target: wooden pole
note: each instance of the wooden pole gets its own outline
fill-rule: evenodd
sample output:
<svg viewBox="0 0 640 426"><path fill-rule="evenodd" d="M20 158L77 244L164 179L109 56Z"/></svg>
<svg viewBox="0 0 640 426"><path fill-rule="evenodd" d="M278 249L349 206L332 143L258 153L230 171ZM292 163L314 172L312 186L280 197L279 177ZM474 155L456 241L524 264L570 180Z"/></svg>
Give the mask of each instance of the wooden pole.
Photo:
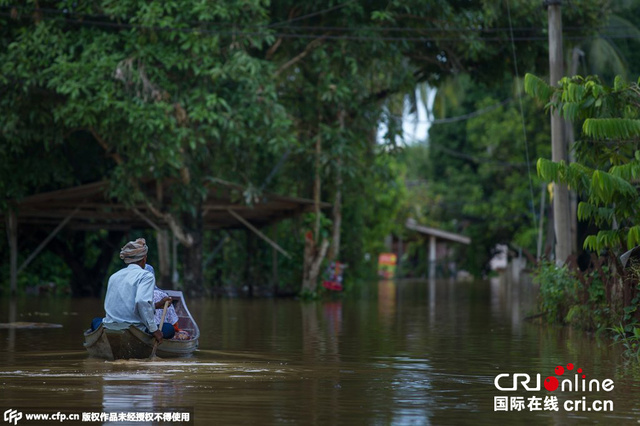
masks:
<svg viewBox="0 0 640 426"><path fill-rule="evenodd" d="M166 288L172 288L171 272L170 249L169 234L166 229L156 229L156 236L158 253L159 279L160 286ZM156 180L156 198L161 207L163 204L164 190L162 182L160 180Z"/></svg>
<svg viewBox="0 0 640 426"><path fill-rule="evenodd" d="M235 218L269 244L275 249L277 250L288 258L292 258L289 254L276 243L270 239L260 231L242 217L232 210L228 209L227 211Z"/></svg>
<svg viewBox="0 0 640 426"><path fill-rule="evenodd" d="M403 253L403 242L402 235L400 235L398 239L398 251L397 255L396 272L396 277L398 278L402 278L403 274L402 273L402 261L401 261Z"/></svg>
<svg viewBox="0 0 640 426"><path fill-rule="evenodd" d="M31 254L21 265L17 270L16 275L20 273L44 248L70 220L79 210L81 206L77 206L76 209L63 220Z"/></svg>
<svg viewBox="0 0 640 426"><path fill-rule="evenodd" d="M177 254L178 242L177 238L172 234L172 271L171 279L172 283L172 287L175 289L177 288L178 280L178 275L177 268L178 258Z"/></svg>
<svg viewBox="0 0 640 426"><path fill-rule="evenodd" d="M155 231L160 232L162 231L162 228L141 212L136 208L133 208L133 211L155 230Z"/></svg>
<svg viewBox="0 0 640 426"><path fill-rule="evenodd" d="M430 236L429 243L429 279L435 279L436 275L436 236Z"/></svg>
<svg viewBox="0 0 640 426"><path fill-rule="evenodd" d="M208 266L214 258L217 253L222 249L224 245L230 238L230 237L227 231L223 231L224 235L218 242L214 248L209 255L208 255L203 264L204 268L208 267Z"/></svg>
<svg viewBox="0 0 640 426"><path fill-rule="evenodd" d="M170 248L168 232L167 230L156 231L156 237L158 252L159 282L161 287L166 288L172 285L171 281Z"/></svg>
<svg viewBox="0 0 640 426"><path fill-rule="evenodd" d="M554 227L556 238L555 255L557 264L564 264L571 253L571 236L570 207L568 189L567 185L555 182L554 187L554 198L553 202L554 218ZM556 86L563 75L562 23L560 0L545 0L548 8L549 55L550 77L550 85ZM556 110L551 112L552 161L556 162L563 161L568 162L567 148L564 137L564 121Z"/></svg>
<svg viewBox="0 0 640 426"><path fill-rule="evenodd" d="M7 217L7 229L10 252L10 291L12 295L16 295L17 291L17 277L18 273L17 262L18 253L17 236L17 226L18 226L16 213L13 209L9 209Z"/></svg>
<svg viewBox="0 0 640 426"><path fill-rule="evenodd" d="M276 249L272 247L272 282L273 294L275 297L278 293L279 288L278 265L278 253ZM277 236L277 225L272 225L272 238L275 240Z"/></svg>
<svg viewBox="0 0 640 426"><path fill-rule="evenodd" d="M159 330L162 334L162 330L164 323L168 307L169 306L171 302L167 301L166 301L163 308L163 312L161 317L161 321L159 325ZM150 359L155 359L156 357L156 353L158 345L158 341L156 340L155 340Z"/></svg>

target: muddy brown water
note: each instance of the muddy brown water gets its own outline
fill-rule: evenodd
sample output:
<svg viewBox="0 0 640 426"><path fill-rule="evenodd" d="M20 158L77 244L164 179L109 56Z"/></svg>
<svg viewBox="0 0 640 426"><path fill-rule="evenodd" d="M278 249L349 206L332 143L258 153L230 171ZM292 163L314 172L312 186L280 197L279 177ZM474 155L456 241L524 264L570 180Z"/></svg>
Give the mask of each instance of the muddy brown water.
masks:
<svg viewBox="0 0 640 426"><path fill-rule="evenodd" d="M62 329L0 329L0 409L5 416L30 413L146 413L189 412L190 424L352 424L391 425L534 424L549 425L580 424L638 424L640 420L640 369L637 362L626 361L607 338L598 339L570 329L551 327L522 320L534 311L535 292L531 284L512 284L497 280L485 282L374 282L357 298L311 303L289 300L200 299L187 302L201 330L200 348L192 358L109 362L89 358L82 346L82 333L94 315L102 313L102 301L92 299L20 298L16 301L1 299L0 322L44 322L62 324ZM600 382L610 377L615 383L611 392L527 391L521 388L511 392L495 389L494 378L501 373L553 376L555 366L572 364ZM495 396L531 398L557 396L560 410L496 411ZM613 411L567 411L563 405L566 400L588 400L612 400ZM188 424L168 421L126 422L95 422L91 424ZM27 421L24 416L17 424L55 424L51 422ZM511 384L511 375L499 382L504 388Z"/></svg>

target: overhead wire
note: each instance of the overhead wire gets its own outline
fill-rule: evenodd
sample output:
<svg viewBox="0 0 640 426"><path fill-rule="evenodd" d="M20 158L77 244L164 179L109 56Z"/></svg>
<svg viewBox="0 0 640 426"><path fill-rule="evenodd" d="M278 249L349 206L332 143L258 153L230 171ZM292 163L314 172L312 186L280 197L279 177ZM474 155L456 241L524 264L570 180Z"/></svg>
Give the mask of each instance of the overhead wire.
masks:
<svg viewBox="0 0 640 426"><path fill-rule="evenodd" d="M508 27L484 28L428 28L374 27L286 26L284 24L293 20L267 25L243 25L243 29L237 29L236 24L198 22L184 23L188 25L196 24L200 26L173 27L169 26L153 26L124 22L103 21L94 19L106 18L113 19L107 15L99 15L79 14L58 9L39 8L38 11L48 15L63 15L65 22L76 25L134 29L146 29L156 31L192 33L238 36L269 36L304 39L319 38L334 40L361 41L396 41L419 42L467 41L473 36L475 41L488 42L505 42L505 37L496 35L488 37L484 36L476 37L476 33L508 33L510 41L542 41L547 39L546 34L534 35L515 35L514 31L538 32L543 30L538 27L526 27L512 28ZM614 39L635 39L640 37L637 33L617 32L609 33L611 29L625 30L625 27L608 27L606 31L588 35L564 36L568 40L588 40L598 36L606 37ZM402 36L378 35L374 36L352 34L358 31L367 32L402 32L410 34L421 33L446 33L455 32L457 36L444 35L440 36ZM343 7L351 2L347 2L335 7L294 19L303 19L333 10L339 6ZM336 34L316 33L312 31L333 31L350 32L351 34ZM583 27L568 27L568 31L585 31L590 29ZM16 18L11 12L0 12L0 16ZM9 11L10 7L5 6L0 8ZM32 13L36 9L29 9Z"/></svg>
<svg viewBox="0 0 640 426"><path fill-rule="evenodd" d="M306 19L326 13L342 8L349 4L354 2L356 0L349 0L346 2L338 5L322 10L310 13L309 14L297 17L278 23L268 25L269 28L277 27L284 24L289 23L295 22Z"/></svg>
<svg viewBox="0 0 640 426"><path fill-rule="evenodd" d="M498 108L507 104L513 100L509 98L503 101L480 109L464 115L431 120L432 121L418 121L418 123L430 124L434 125L441 124L451 123L468 120L472 118L480 116Z"/></svg>
<svg viewBox="0 0 640 426"><path fill-rule="evenodd" d="M514 64L514 69L516 78L517 96L519 102L519 106L522 124L523 137L525 148L525 154L527 166L531 206L532 219L535 230L538 228L538 224L535 212L535 203L531 173L530 157L528 141L526 130L526 124L522 99L522 94L520 85L520 81L515 43L513 39L513 32L510 32L511 38L511 45ZM510 27L511 27L512 23L510 8L510 0L505 0L507 7L507 14Z"/></svg>
<svg viewBox="0 0 640 426"><path fill-rule="evenodd" d="M519 163L500 161L471 155L458 151L443 146L432 144L430 144L430 148L440 151L450 156L467 160L477 164L485 164L498 166L504 168L526 168L529 164L525 162Z"/></svg>

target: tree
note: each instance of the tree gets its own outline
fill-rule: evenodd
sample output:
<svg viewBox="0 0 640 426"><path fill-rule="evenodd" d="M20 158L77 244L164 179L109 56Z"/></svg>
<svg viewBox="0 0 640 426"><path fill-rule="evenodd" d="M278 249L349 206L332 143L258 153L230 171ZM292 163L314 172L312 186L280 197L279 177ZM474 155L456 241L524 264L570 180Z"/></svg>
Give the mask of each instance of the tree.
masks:
<svg viewBox="0 0 640 426"><path fill-rule="evenodd" d="M363 221L346 208L370 210L361 199L363 186L389 172L388 182L395 183L399 171L386 156L397 150L398 120L389 106L424 81L438 86L447 76L467 71L476 80L499 80L512 63L494 60L509 53L508 19L503 3L388 1L332 3L282 1L266 4L257 0L222 5L132 1L85 3L47 1L18 6L0 0L6 14L0 15L0 126L0 154L17 167L4 170L13 177L2 183L4 195L15 198L40 190L80 182L79 170L62 151L76 138L99 148L99 176L111 180L110 194L128 203L144 202L167 223L185 248L187 290L198 293L202 287L202 250L208 236L203 232L200 210L208 184L218 178L243 183L247 200L255 200L265 188L331 201L335 208L328 222L316 208L313 238L315 248L322 248L321 225L330 223L331 256L339 257L343 245L352 262L362 264L361 251L340 234L347 228L350 235L375 235L364 228L387 229L389 217ZM537 6L523 0L512 1L513 28L525 27L516 42L523 53L520 60L528 67L541 61L544 43L528 43L528 38L539 37L538 24L543 15ZM604 0L592 0L570 12L571 24L591 29L603 13ZM390 130L380 145L375 135L380 121ZM281 173L270 174L281 158L289 158ZM142 182L151 182L149 186L165 190L145 192ZM24 163L39 171L32 177L24 170ZM304 243L300 238L290 243L301 252ZM372 240L361 244L362 248L376 246Z"/></svg>
<svg viewBox="0 0 640 426"><path fill-rule="evenodd" d="M86 4L41 2L32 6L12 7L5 1L0 6L11 7L10 17L1 17L3 49L0 55L2 64L0 112L3 117L2 146L20 164L30 152L55 150L65 145L71 136L81 133L90 135L92 143L99 145L114 162L106 176L111 182L110 194L128 203L145 202L159 218L165 220L186 248L186 285L189 292L200 292L202 285L202 234L201 207L210 179L232 177L248 184L264 176L263 162L270 162L287 143L289 120L278 102L269 62L252 56L252 50L259 49L270 39L268 33L253 34L248 30L267 21L267 11L259 1L212 7L191 4L187 7L174 2L159 2L142 5L138 0ZM4 192L17 195L39 188L38 183L54 172L45 167L35 182L23 171ZM164 192L170 203L144 191L139 183L150 178L169 188Z"/></svg>
<svg viewBox="0 0 640 426"><path fill-rule="evenodd" d="M599 229L598 234L588 236L583 243L586 249L602 252L605 248L618 252L640 244L640 226L636 225L640 218L637 200L638 194L638 178L640 174L640 125L638 109L640 105L640 88L637 83L628 83L618 76L613 87L604 86L598 77L564 77L556 90L537 77L527 73L525 84L526 92L546 103L547 107L559 111L566 119L582 122L582 138L575 143L576 163L552 162L543 158L538 159L538 171L541 177L547 180L564 182L576 189L583 199L578 206L578 218L583 221L592 221Z"/></svg>
<svg viewBox="0 0 640 426"><path fill-rule="evenodd" d="M411 209L413 217L424 224L466 234L472 238L473 244L469 249L461 248L462 267L478 275L485 270L497 244L507 244L535 252L539 218L538 206L540 182L534 175L530 178L527 163L527 151L531 159L550 153L547 134L548 124L538 113L534 102L525 100L523 107L527 141L523 139L522 118L517 100L513 99L515 82L506 77L502 87L490 88L484 85L472 83L470 77L463 75L458 78L458 105L448 104L447 114L454 117L433 124L430 130L428 143L408 146L403 157L409 159L408 178L414 180L423 179L425 184L411 189L416 194L409 198L412 202L419 200ZM468 111L478 112L469 116Z"/></svg>

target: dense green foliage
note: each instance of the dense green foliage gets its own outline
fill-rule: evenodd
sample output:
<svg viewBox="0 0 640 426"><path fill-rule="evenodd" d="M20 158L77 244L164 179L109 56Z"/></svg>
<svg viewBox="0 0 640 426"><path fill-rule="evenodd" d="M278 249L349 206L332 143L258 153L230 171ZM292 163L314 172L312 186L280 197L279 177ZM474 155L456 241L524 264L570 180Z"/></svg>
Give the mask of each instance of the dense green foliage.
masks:
<svg viewBox="0 0 640 426"><path fill-rule="evenodd" d="M526 79L526 88L529 93L549 102L549 106L560 111L565 118L582 122L582 137L575 147L577 161L568 165L563 162L555 163L545 159L538 160L538 171L545 180L566 182L580 194L581 200L578 207L578 216L580 220L593 222L599 229L596 235L589 235L584 242L585 248L597 251L612 249L617 252L628 249L640 244L640 228L637 224L639 219L637 179L640 174L640 130L637 105L640 99L637 83L628 83L618 76L613 88L606 86L596 77L583 78L579 76L562 79L559 89L553 89L536 77L528 75Z"/></svg>
<svg viewBox="0 0 640 426"><path fill-rule="evenodd" d="M592 271L585 274L570 270L566 265L560 267L551 262L543 262L535 272L534 280L539 286L539 308L545 320L552 324L569 324L579 328L591 331L600 331L611 325L616 320L612 312L616 310L608 303L606 296L604 277L600 276L600 271ZM608 274L607 268L604 267L603 273ZM581 279L577 276L581 274Z"/></svg>
<svg viewBox="0 0 640 426"><path fill-rule="evenodd" d="M0 194L0 209L6 210L8 202L38 192L104 179L110 182L109 194L127 203L143 202L170 219L171 229L183 243L193 239L195 248L182 251L183 260L197 257L197 251L213 254L203 275L218 286L269 281L271 247L247 234L203 231L199 214L209 184L220 178L244 185L243 198L250 203L266 191L343 203L340 210L286 222L265 230L294 256L278 260L281 287L298 291L304 233L320 222L323 234L331 238L340 259L349 263L351 278L371 276L385 235L400 228L409 212L422 212L419 218L470 234L479 245L467 254L477 271L495 242L515 240L522 246L531 246L530 198L527 194L517 107L511 102L463 125L433 127L427 178L432 181L430 198L443 202L433 207L408 200L403 181L405 167L396 158L401 121L395 111L407 96L415 102L415 87L423 83L444 87L450 75L470 75L458 106L460 113L490 105L511 96L513 64L511 59L508 26L525 29L516 41L521 69L536 70L546 66L546 42L538 35L545 24L545 11L529 1L493 2L463 2L385 1L337 3L251 0L227 3L125 0L118 2L37 1L17 5L0 0ZM100 246L79 268L103 270L109 259L98 261L119 235L86 234L73 241L60 235L55 253L66 259L71 244ZM566 24L592 31L608 8L604 0L590 0L566 11ZM141 182L168 184L169 203L143 191ZM32 230L21 243L21 258L41 240L44 230ZM545 155L536 136L531 135L532 155ZM528 132L544 127L542 118L530 121ZM338 221L342 235L339 247L332 228ZM471 158L450 157L447 150L462 151ZM382 122L387 130L379 141L376 132ZM181 274L197 269L190 262ZM451 208L453 200L466 205Z"/></svg>
<svg viewBox="0 0 640 426"><path fill-rule="evenodd" d="M510 44L505 40L500 51L504 58L503 67L494 66L491 78L481 77L476 72L460 73L448 77L438 85L433 111L436 121L429 131L429 139L423 144L406 148L409 179L423 180L424 184L412 194L412 198L422 198L424 202L410 207L424 223L465 234L472 238L472 247L458 249L464 260L461 266L478 275L486 271L497 244L508 244L515 252L521 249L536 254L538 231L542 220L543 238L547 235L546 225L551 203L542 179L536 176L533 164L538 157L550 158L549 117L540 114L538 105L531 99L521 99L523 82L514 77L517 70L547 69L546 42L529 42L526 47L515 40L517 69ZM564 25L572 27L572 32L589 31L583 24L588 21L594 31L600 25L608 25L607 21L594 22L598 9L606 16L608 12L602 3L583 4L579 7L562 9ZM531 3L510 9L514 19L542 29L546 24L546 11ZM540 197L545 197L546 209L541 213ZM498 21L505 16L490 15ZM588 55L586 63L590 65L592 58Z"/></svg>
<svg viewBox="0 0 640 426"><path fill-rule="evenodd" d="M540 266L536 272L535 281L540 287L540 308L548 322L553 323L563 323L571 306L576 305L577 280L571 273L566 266L558 267L553 263L545 263Z"/></svg>
<svg viewBox="0 0 640 426"><path fill-rule="evenodd" d="M579 202L577 212L578 219L588 226L589 233L584 240L584 250L603 255L598 259L592 254L588 271L559 269L552 265L543 265L538 272L541 289L541 308L549 320L576 325L591 330L601 330L607 327L614 332L616 340L624 345L627 355L638 356L638 309L640 302L636 260L633 256L624 267L618 259L620 254L640 244L640 229L638 225L638 177L640 173L640 129L638 125L639 85L626 80L625 75L639 75L640 66L632 46L637 46L637 40L616 41L614 59L609 62L610 67L603 70L606 44L603 39L592 44L590 70L598 72L599 76L567 76L560 81L558 87L552 87L542 79L529 74L525 78L525 89L528 94L543 102L548 110L557 111L578 129L577 141L571 147L576 160L569 164L541 158L537 162L538 175L545 180L566 183L578 193ZM621 16L619 12L627 12L625 17L637 15L639 9L626 3L627 9L615 10L619 15L612 16L611 25L635 34L639 31ZM613 77L613 71L622 75Z"/></svg>
<svg viewBox="0 0 640 426"><path fill-rule="evenodd" d="M510 98L514 91L508 79L501 87L492 89L481 84L472 84L467 77L458 82L464 95L459 95L458 105L449 107L449 115L460 116L467 111L485 111L481 115L456 122L432 125L428 146L412 146L407 149L408 157L412 157L412 178L427 178L426 194L430 202L421 203L419 217L427 217L429 222L456 232L463 232L472 238L473 245L465 251L465 267L478 275L491 257L496 244L502 243L524 248L535 254L536 247L537 223L539 217L540 181L533 175L530 182L527 158L549 155L548 132L548 120L539 114L536 105L530 101L523 103L526 127L526 142L523 136L523 121L517 100ZM423 158L419 162L414 157Z"/></svg>

